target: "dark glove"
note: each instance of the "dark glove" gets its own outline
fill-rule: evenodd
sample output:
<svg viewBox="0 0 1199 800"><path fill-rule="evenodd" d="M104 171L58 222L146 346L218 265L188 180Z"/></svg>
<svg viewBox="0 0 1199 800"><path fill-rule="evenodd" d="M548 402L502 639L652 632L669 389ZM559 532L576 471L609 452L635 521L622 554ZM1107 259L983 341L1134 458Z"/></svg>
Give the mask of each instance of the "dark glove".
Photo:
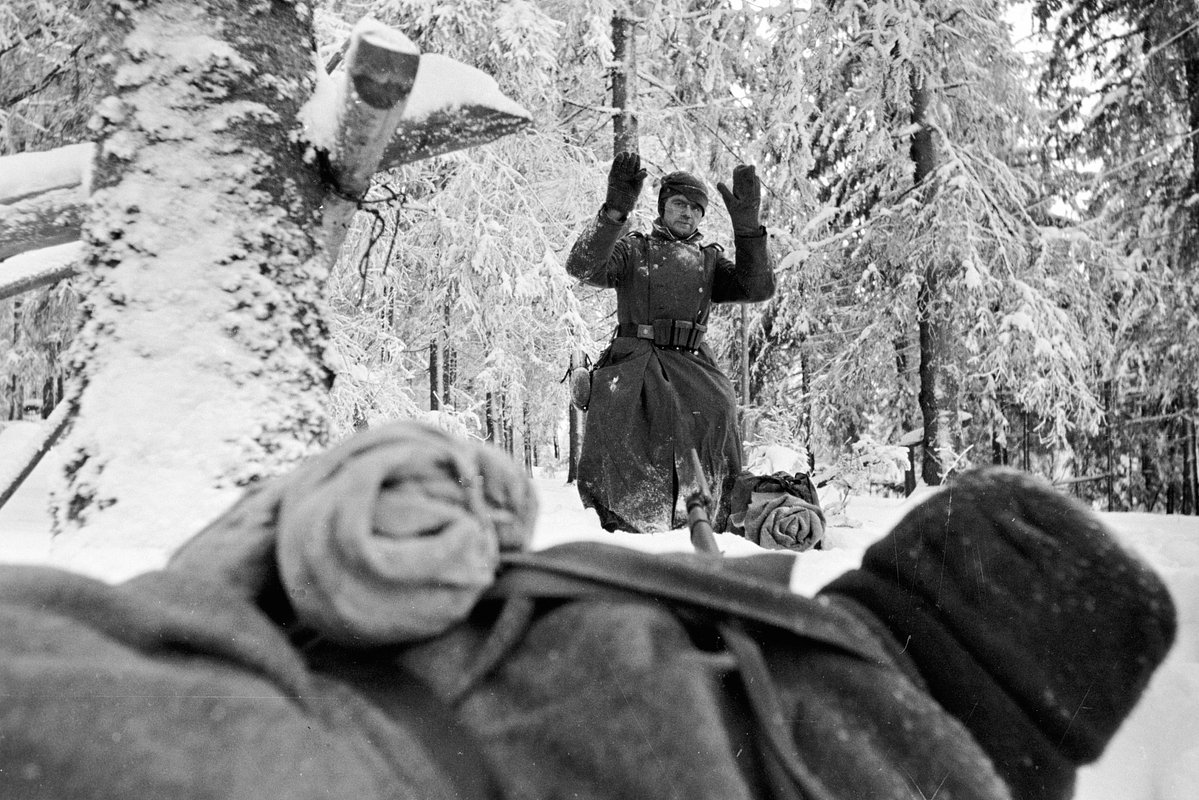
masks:
<svg viewBox="0 0 1199 800"><path fill-rule="evenodd" d="M754 166L742 164L735 167L733 171L733 188L731 192L724 183L718 183L717 188L723 199L729 214L735 235L755 235L760 231L759 213L761 190L759 181L756 176Z"/></svg>
<svg viewBox="0 0 1199 800"><path fill-rule="evenodd" d="M645 169L641 168L639 155L631 152L621 152L614 159L609 173L606 203L607 208L616 212L626 217L634 208L647 173Z"/></svg>

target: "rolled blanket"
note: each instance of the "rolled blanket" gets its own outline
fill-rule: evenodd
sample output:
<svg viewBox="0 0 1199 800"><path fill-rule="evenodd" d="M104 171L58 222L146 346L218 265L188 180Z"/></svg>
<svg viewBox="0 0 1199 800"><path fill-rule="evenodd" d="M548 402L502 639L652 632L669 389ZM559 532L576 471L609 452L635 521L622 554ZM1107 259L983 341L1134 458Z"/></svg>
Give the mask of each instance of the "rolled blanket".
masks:
<svg viewBox="0 0 1199 800"><path fill-rule="evenodd" d="M819 507L788 494L754 492L742 520L732 519L734 526L744 525L744 537L767 549L786 549L800 551L811 549L824 538L824 515Z"/></svg>
<svg viewBox="0 0 1199 800"><path fill-rule="evenodd" d="M299 623L336 642L368 646L404 642L436 635L465 618L481 594L493 582L501 550L523 549L531 535L537 506L530 482L504 453L488 445L454 437L435 427L404 421L363 432L252 492L180 549L167 568L200 571L234 583L272 614L271 590L281 588Z"/></svg>

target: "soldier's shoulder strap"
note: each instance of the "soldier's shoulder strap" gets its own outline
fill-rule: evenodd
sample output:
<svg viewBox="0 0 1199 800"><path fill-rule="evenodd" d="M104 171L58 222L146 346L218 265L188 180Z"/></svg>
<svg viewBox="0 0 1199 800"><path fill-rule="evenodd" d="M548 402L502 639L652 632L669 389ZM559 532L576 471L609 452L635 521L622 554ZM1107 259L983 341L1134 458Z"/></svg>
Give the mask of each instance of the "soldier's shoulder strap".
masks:
<svg viewBox="0 0 1199 800"><path fill-rule="evenodd" d="M705 263L709 268L715 266L723 256L724 248L718 243L712 242L701 246L701 251L704 255Z"/></svg>

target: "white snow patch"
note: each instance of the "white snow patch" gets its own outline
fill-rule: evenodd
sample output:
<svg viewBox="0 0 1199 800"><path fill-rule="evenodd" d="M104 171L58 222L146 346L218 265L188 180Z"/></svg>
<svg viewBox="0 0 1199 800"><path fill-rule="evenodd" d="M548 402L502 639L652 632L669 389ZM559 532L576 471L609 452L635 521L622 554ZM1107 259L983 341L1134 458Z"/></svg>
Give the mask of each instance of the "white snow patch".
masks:
<svg viewBox="0 0 1199 800"><path fill-rule="evenodd" d="M326 72L318 56L314 56L314 67L315 85L313 94L303 105L297 115L301 128L301 138L311 146L329 152L334 152L336 146L339 117L345 101L345 84L343 72L335 71L332 75ZM306 157L311 161L312 155L310 150Z"/></svg>
<svg viewBox="0 0 1199 800"><path fill-rule="evenodd" d="M400 120L414 122L426 119L434 114L471 106L488 108L517 117L527 117L529 112L501 92L494 78L478 69L443 55L426 53L421 55L415 83Z"/></svg>
<svg viewBox="0 0 1199 800"><path fill-rule="evenodd" d="M798 451L789 447L776 444L753 446L747 454L745 469L757 475L766 475L782 472L793 474L808 473L808 456L806 450Z"/></svg>
<svg viewBox="0 0 1199 800"><path fill-rule="evenodd" d="M10 203L24 197L63 188L82 185L86 193L91 185L91 163L96 149L94 143L82 143L45 151L20 153L3 157L0 161L0 201Z"/></svg>

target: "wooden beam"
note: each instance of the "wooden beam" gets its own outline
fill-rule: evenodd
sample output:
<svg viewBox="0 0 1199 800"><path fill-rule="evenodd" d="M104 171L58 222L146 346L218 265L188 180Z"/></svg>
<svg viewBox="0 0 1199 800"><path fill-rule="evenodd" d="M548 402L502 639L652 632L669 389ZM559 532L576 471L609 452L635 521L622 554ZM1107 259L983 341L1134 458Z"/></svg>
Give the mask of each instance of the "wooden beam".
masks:
<svg viewBox="0 0 1199 800"><path fill-rule="evenodd" d="M0 301L40 287L52 284L78 273L78 264L83 256L82 242L77 241L23 253L0 262Z"/></svg>
<svg viewBox="0 0 1199 800"><path fill-rule="evenodd" d="M95 151L94 143L87 142L44 151L27 152L0 157L0 204L8 204L58 189L83 187L85 196L90 189L91 164Z"/></svg>
<svg viewBox="0 0 1199 800"><path fill-rule="evenodd" d="M67 426L69 409L66 401L61 401L43 423L33 438L10 450L6 449L4 461L0 462L0 508L4 505L16 492L25 479L30 475L44 456L61 436Z"/></svg>

